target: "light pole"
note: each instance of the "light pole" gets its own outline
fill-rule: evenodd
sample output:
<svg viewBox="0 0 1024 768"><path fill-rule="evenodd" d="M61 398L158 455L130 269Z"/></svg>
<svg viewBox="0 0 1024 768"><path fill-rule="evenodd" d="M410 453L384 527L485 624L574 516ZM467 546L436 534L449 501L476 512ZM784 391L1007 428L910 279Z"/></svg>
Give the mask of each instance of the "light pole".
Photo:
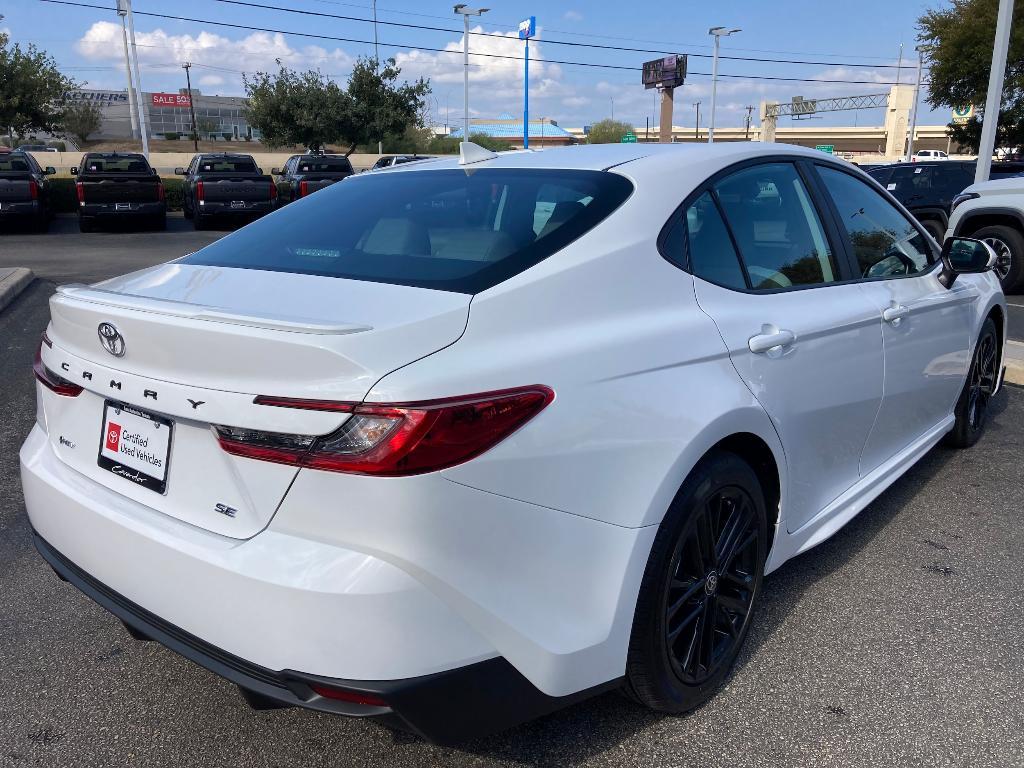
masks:
<svg viewBox="0 0 1024 768"><path fill-rule="evenodd" d="M916 82L913 99L910 127L905 158L905 162L911 162L913 157L918 109L919 95L922 77L922 59L923 47L918 45L915 49L918 54L918 60Z"/></svg>
<svg viewBox="0 0 1024 768"><path fill-rule="evenodd" d="M1008 50L1014 4L1013 0L1000 0L997 18L997 22L986 102L979 148L979 155L976 167L975 183L988 180L991 166L991 159L994 149Z"/></svg>
<svg viewBox="0 0 1024 768"><path fill-rule="evenodd" d="M716 105L717 75L720 40L722 36L729 36L742 30L737 28L729 29L720 26L710 28L708 33L714 37L713 67L712 76L711 113L709 121L708 139L708 143L713 143Z"/></svg>
<svg viewBox="0 0 1024 768"><path fill-rule="evenodd" d="M123 46L127 76L127 82L130 116L131 130L133 139L138 135L139 131L138 114L134 90L129 52L127 27L125 18L127 14L127 8L123 0L118 0L117 13L121 17L122 25L122 30Z"/></svg>
<svg viewBox="0 0 1024 768"><path fill-rule="evenodd" d="M529 39L535 35L536 25L535 17L532 16L520 23L518 30L520 39L524 39L524 104L523 133L524 149L529 149Z"/></svg>
<svg viewBox="0 0 1024 768"><path fill-rule="evenodd" d="M463 142L470 142L469 90L469 16L480 16L489 10L488 8L473 9L463 4L456 4L454 8L454 13L463 15L464 23L464 130Z"/></svg>
<svg viewBox="0 0 1024 768"><path fill-rule="evenodd" d="M194 145L194 151L198 154L198 139L197 128L194 109L193 98L190 81L190 72L191 62L185 62L182 66L186 73L190 115L191 117L191 128Z"/></svg>
<svg viewBox="0 0 1024 768"><path fill-rule="evenodd" d="M134 27L134 19L130 0L123 0L127 15L128 29L131 46L135 90L137 99L139 124L144 157L149 158L147 111L146 106L143 102L143 96Z"/></svg>
<svg viewBox="0 0 1024 768"><path fill-rule="evenodd" d="M695 140L699 140L699 122L701 101L693 102L696 111L695 130Z"/></svg>
<svg viewBox="0 0 1024 768"><path fill-rule="evenodd" d="M379 58L378 35L377 17L376 8L376 0L373 0L373 17L374 35L375 57L375 72L379 72ZM378 155L383 154L382 149L382 141L379 137L378 144ZM378 134L379 132L379 124L378 126Z"/></svg>

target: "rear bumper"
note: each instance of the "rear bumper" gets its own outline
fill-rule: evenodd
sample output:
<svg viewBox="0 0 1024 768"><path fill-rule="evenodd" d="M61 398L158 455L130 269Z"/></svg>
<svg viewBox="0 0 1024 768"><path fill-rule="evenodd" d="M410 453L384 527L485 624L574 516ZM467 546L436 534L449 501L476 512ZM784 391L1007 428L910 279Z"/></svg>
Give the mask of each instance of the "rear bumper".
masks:
<svg viewBox="0 0 1024 768"><path fill-rule="evenodd" d="M166 213L166 204L162 202L129 203L130 208L117 210L114 203L92 203L86 202L84 205L80 204L78 210L80 216L88 218L128 218L140 216L158 216Z"/></svg>
<svg viewBox="0 0 1024 768"><path fill-rule="evenodd" d="M0 220L20 218L28 216L37 216L43 213L44 209L38 200L22 201L14 202L0 201Z"/></svg>
<svg viewBox="0 0 1024 768"><path fill-rule="evenodd" d="M354 681L319 677L289 670L273 671L241 659L200 639L163 620L89 576L33 531L34 545L56 573L134 630L239 686L249 704L258 709L296 706L340 715L373 719L389 726L408 730L438 744L451 744L499 731L551 712L617 685L618 681L568 697L548 697L532 685L503 658L495 658L440 673L410 679L379 681ZM369 694L382 700L385 706L342 701L319 695L312 686L325 686L358 694Z"/></svg>

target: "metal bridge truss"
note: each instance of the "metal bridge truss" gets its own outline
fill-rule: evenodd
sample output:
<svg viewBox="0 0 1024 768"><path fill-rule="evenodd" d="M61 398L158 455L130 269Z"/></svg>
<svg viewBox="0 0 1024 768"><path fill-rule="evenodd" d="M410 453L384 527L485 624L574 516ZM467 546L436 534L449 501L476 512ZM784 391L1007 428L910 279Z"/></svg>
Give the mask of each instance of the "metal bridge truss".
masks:
<svg viewBox="0 0 1024 768"><path fill-rule="evenodd" d="M807 117L816 113L863 109L867 108L888 107L889 93L826 99L808 100L796 98L790 103L769 104L766 108L766 118L774 118L789 116L796 118Z"/></svg>

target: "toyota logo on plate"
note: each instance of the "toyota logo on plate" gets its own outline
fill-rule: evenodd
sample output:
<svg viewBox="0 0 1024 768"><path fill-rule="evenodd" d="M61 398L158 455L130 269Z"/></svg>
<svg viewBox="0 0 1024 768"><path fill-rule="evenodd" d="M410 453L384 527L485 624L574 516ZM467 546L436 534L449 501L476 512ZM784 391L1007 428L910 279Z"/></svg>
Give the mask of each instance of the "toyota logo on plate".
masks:
<svg viewBox="0 0 1024 768"><path fill-rule="evenodd" d="M107 352L117 357L123 356L125 352L125 343L123 337L114 325L108 322L104 322L99 324L97 331L101 343Z"/></svg>

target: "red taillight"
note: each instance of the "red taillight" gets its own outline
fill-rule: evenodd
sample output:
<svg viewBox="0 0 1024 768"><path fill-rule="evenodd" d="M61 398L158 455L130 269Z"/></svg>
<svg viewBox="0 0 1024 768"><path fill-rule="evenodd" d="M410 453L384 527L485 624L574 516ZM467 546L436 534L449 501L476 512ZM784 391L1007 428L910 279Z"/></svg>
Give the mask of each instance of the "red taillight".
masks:
<svg viewBox="0 0 1024 768"><path fill-rule="evenodd" d="M31 200L38 200L38 183L34 180L29 180L29 192Z"/></svg>
<svg viewBox="0 0 1024 768"><path fill-rule="evenodd" d="M308 183L305 179L299 183L299 196L302 197L306 196L308 193Z"/></svg>
<svg viewBox="0 0 1024 768"><path fill-rule="evenodd" d="M163 184L158 182L157 189L157 199L160 203L165 201L165 190Z"/></svg>
<svg viewBox="0 0 1024 768"><path fill-rule="evenodd" d="M41 351L43 343L48 347L52 347L52 343L44 332L34 359L33 370L36 377L44 386L59 395L71 397L76 397L82 392L83 388L58 375L46 367L41 358Z"/></svg>
<svg viewBox="0 0 1024 768"><path fill-rule="evenodd" d="M527 422L554 399L551 388L539 385L442 400L388 405L355 404L267 397L256 397L256 404L317 410L352 411L352 416L335 432L322 436L298 435L264 432L232 427L216 427L220 444L228 453L255 459L329 471L382 476L404 476L440 470L469 460L488 450Z"/></svg>
<svg viewBox="0 0 1024 768"><path fill-rule="evenodd" d="M80 204L84 204L85 200L84 186L83 182L80 181L76 182L76 189L77 199Z"/></svg>
<svg viewBox="0 0 1024 768"><path fill-rule="evenodd" d="M196 200L201 202L205 200L204 191L204 183L201 181L197 181L195 185L195 194Z"/></svg>
<svg viewBox="0 0 1024 768"><path fill-rule="evenodd" d="M278 195L278 190L276 182L272 180L270 183L270 200L273 201L277 199Z"/></svg>
<svg viewBox="0 0 1024 768"><path fill-rule="evenodd" d="M388 707L387 703L381 698L374 694L350 690L338 689L319 684L310 684L310 688L317 694L325 698L351 703L368 706L383 707Z"/></svg>

